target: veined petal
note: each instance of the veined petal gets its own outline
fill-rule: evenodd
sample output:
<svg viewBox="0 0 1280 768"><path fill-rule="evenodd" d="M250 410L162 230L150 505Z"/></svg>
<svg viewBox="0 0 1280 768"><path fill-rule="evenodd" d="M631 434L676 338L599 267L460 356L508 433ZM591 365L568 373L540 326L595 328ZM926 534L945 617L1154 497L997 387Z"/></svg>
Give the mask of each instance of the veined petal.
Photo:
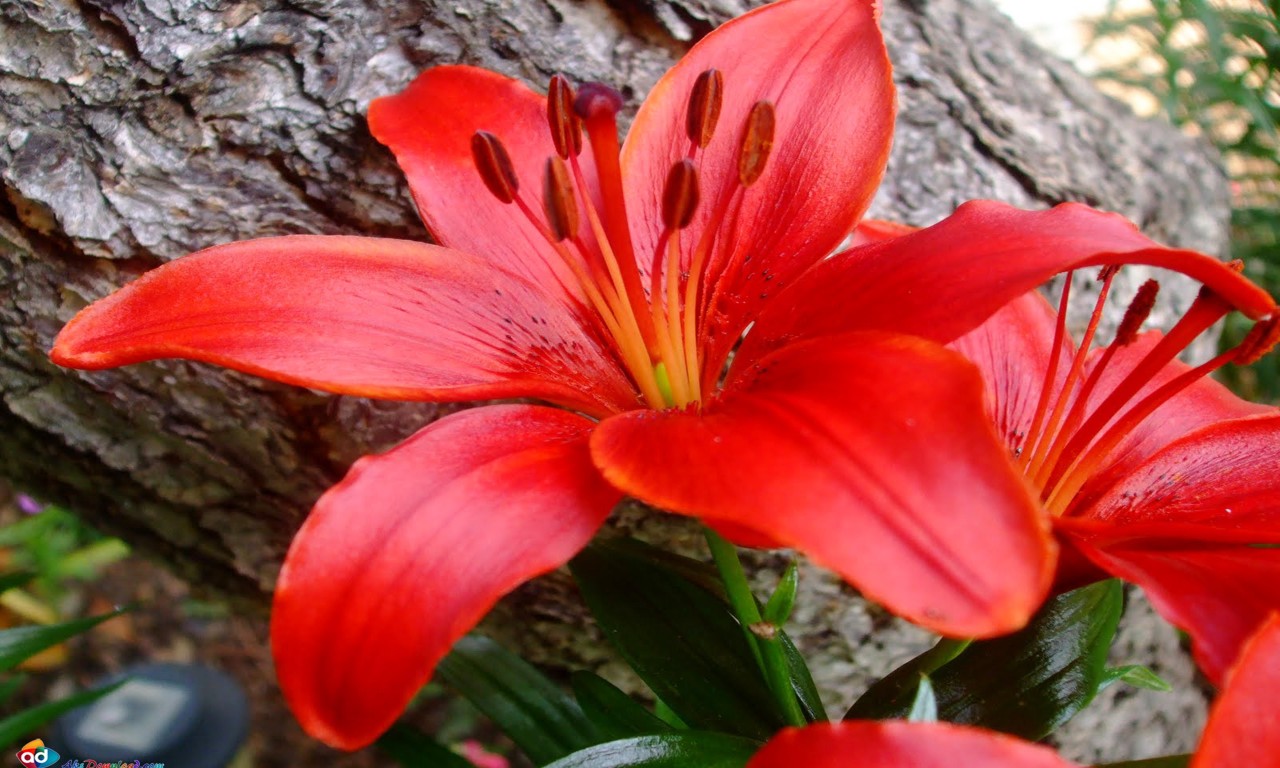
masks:
<svg viewBox="0 0 1280 768"><path fill-rule="evenodd" d="M520 82L488 70L461 65L428 68L401 93L373 100L368 110L368 123L373 136L392 150L408 181L422 219L435 238L444 245L478 255L545 288L557 283L574 296L580 289L547 240L515 204L502 203L487 189L476 167L471 148L472 135L481 130L493 133L504 143L520 185L519 192L538 216L544 211L543 166L555 150L547 120L546 98ZM579 162L591 169L590 152L584 152Z"/></svg>
<svg viewBox="0 0 1280 768"><path fill-rule="evenodd" d="M870 0L781 0L728 22L706 36L658 82L639 111L624 148L623 169L637 254L653 254L661 239L664 182L672 165L687 156L691 145L685 129L689 97L698 76L710 68L724 75L723 103L714 137L698 157L701 204L681 241L687 259L708 227L719 227L717 246L708 259L703 286L710 291L731 260L738 265L725 274L718 311L707 318L715 347L725 354L760 305L799 273L837 247L867 207L887 164L896 103L889 62L877 20L879 4ZM739 187L739 154L747 115L759 100L771 101L776 113L774 140L762 177L736 199L729 198Z"/></svg>
<svg viewBox="0 0 1280 768"><path fill-rule="evenodd" d="M292 384L346 394L403 400L456 400L517 397L542 398L598 415L636 406L636 397L615 359L599 339L580 305L466 254L415 242L359 237L292 236L239 242L215 247L166 264L81 312L59 333L51 358L62 366L97 369L161 358L183 358L213 363Z"/></svg>
<svg viewBox="0 0 1280 768"><path fill-rule="evenodd" d="M294 539L276 588L272 619L272 648L281 687L298 720L309 733L337 748L354 749L368 744L389 727L455 641L471 629L501 596L526 580L562 565L587 543L620 497L592 467L587 447L592 421L563 411L539 406L495 405L455 414L432 424L392 451L358 461L344 480L322 497Z"/></svg>
<svg viewBox="0 0 1280 768"><path fill-rule="evenodd" d="M1228 677L1227 685L1213 707L1199 748L1191 763L1191 768L1280 768L1280 708L1275 707L1275 692L1280 689L1280 616L1273 615L1246 645Z"/></svg>
<svg viewBox="0 0 1280 768"><path fill-rule="evenodd" d="M1088 506L1075 512L1079 517L1059 521L1059 531L1100 568L1145 588L1161 615L1193 636L1197 658L1211 679L1218 680L1233 661L1241 644L1270 612L1280 610L1280 532L1280 413L1212 424L1171 443L1135 468Z"/></svg>
<svg viewBox="0 0 1280 768"><path fill-rule="evenodd" d="M1040 294L1033 291L1015 299L999 310L980 326L952 342L949 346L977 366L986 385L988 410L1007 446L1020 445L1032 422L1052 357L1051 351L1057 319L1056 312ZM1073 350L1065 338L1058 351L1057 375L1053 388L1055 393L1060 389L1070 367Z"/></svg>
<svg viewBox="0 0 1280 768"><path fill-rule="evenodd" d="M748 763L746 768L851 768L857 766L872 768L1075 768L1075 764L1062 759L1053 750L990 731L944 723L913 723L898 721L849 721L837 724L825 723L784 730L768 742Z"/></svg>
<svg viewBox="0 0 1280 768"><path fill-rule="evenodd" d="M720 398L695 411L638 411L606 419L591 440L593 458L611 483L643 501L734 529L756 529L769 540L800 550L835 571L889 609L937 632L959 636L988 636L1020 628L1045 595L1055 552L1039 508L1007 460L1006 452L981 408L982 384L974 369L955 353L911 337L866 332L788 347L763 360L751 376L738 375Z"/></svg>
<svg viewBox="0 0 1280 768"><path fill-rule="evenodd" d="M748 362L794 340L854 330L890 330L913 334L946 343L973 329L1003 305L1059 273L1075 268L1116 263L1144 264L1176 270L1198 280L1248 316L1256 319L1268 316L1277 308L1269 295L1226 264L1202 253L1163 247L1141 235L1131 223L1117 215L1100 212L1078 204L1064 204L1045 211L1022 211L1000 203L981 201L963 204L952 216L935 225L913 233L852 249L814 266L762 312L737 357Z"/></svg>

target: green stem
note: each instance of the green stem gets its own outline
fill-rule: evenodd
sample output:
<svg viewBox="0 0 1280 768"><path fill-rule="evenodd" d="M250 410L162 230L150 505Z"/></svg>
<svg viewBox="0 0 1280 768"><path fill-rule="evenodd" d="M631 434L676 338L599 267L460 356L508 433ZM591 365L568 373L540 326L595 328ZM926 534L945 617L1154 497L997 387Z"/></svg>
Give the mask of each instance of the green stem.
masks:
<svg viewBox="0 0 1280 768"><path fill-rule="evenodd" d="M770 639L751 631L752 627L764 624L759 607L749 585L735 546L709 528L704 528L704 534L727 593L731 607L746 632L749 643L756 655L768 685L788 724L801 727L808 722L802 711L792 686L790 671L782 645L776 635Z"/></svg>

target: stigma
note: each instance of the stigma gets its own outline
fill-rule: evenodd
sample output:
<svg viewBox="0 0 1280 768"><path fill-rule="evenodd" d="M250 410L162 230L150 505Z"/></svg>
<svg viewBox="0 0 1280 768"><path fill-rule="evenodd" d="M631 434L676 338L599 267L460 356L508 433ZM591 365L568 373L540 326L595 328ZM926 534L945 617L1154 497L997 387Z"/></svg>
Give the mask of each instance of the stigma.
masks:
<svg viewBox="0 0 1280 768"><path fill-rule="evenodd" d="M704 351L704 320L716 300L714 285L708 285L709 254L716 246L717 225L730 206L761 178L767 167L774 140L775 114L771 101L756 101L734 137L726 135L720 120L725 83L722 73L712 68L698 75L689 93L679 156L667 173L658 211L631 210L624 190L617 117L625 102L618 92L600 83L583 83L577 90L560 74L551 79L547 95L547 121L553 151L545 158L540 204L518 177L499 134L479 130L472 137L472 155L476 170L489 192L535 225L577 285L644 403L655 409L701 405L720 373L709 370ZM737 186L716 200L705 200L700 183L706 148L714 142L737 140ZM632 216L661 222L661 234L650 252L639 252L630 232ZM681 234L692 226L702 228L686 238ZM591 163L581 161L587 152Z"/></svg>
<svg viewBox="0 0 1280 768"><path fill-rule="evenodd" d="M1066 323L1073 273L1066 274L1049 361L1030 426L1013 448L1014 460L1053 516L1071 516L1076 499L1089 479L1099 471L1127 437L1162 406L1227 363L1250 364L1266 354L1280 340L1280 322L1275 316L1258 322L1237 346L1222 352L1206 362L1189 368L1180 365L1171 376L1169 366L1198 337L1234 309L1228 302L1204 287L1188 309L1156 342L1121 375L1105 376L1118 351L1133 344L1155 305L1160 287L1154 279L1143 282L1128 306L1109 344L1095 348L1098 327L1119 266L1108 266L1099 273L1100 293L1078 348L1070 358L1056 353L1065 347Z"/></svg>

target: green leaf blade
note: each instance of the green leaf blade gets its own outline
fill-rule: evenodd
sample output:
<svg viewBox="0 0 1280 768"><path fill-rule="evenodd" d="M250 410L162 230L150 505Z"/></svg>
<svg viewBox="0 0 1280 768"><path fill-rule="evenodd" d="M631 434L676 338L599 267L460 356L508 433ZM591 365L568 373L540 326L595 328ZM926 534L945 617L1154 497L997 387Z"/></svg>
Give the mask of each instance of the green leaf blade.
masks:
<svg viewBox="0 0 1280 768"><path fill-rule="evenodd" d="M596 730L573 699L531 665L487 638L473 635L460 640L449 655L437 666L436 676L463 696L490 719L539 766L601 741Z"/></svg>
<svg viewBox="0 0 1280 768"><path fill-rule="evenodd" d="M762 744L756 741L725 734L693 731L683 731L669 734L639 737L601 744L573 754L545 768L742 768Z"/></svg>

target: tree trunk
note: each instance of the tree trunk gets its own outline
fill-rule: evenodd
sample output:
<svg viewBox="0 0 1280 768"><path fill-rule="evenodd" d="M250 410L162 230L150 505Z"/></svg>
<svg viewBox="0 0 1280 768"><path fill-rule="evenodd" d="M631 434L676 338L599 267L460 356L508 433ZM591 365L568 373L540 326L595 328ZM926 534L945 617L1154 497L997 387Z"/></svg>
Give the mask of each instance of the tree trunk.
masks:
<svg viewBox="0 0 1280 768"><path fill-rule="evenodd" d="M186 578L262 607L290 538L316 497L360 454L385 449L444 411L432 405L381 403L315 394L187 362L163 362L89 374L59 370L45 357L57 330L81 307L163 262L217 242L306 231L426 238L392 157L369 136L363 115L371 98L398 91L420 70L436 63L468 61L543 85L553 72L616 84L634 104L691 41L755 0L423 0L389 10L348 0L257 0L187 3L153 0L0 0L0 260L0 474L42 498L59 501L179 570ZM1225 249L1228 192L1215 158L1168 127L1138 120L1030 43L981 0L899 0L885 4L884 19L902 102L893 157L873 215L921 224L934 222L966 199L988 197L1030 207L1074 199L1122 212L1159 240L1217 253ZM804 644L825 687L846 697L924 641L901 627L872 645L866 635L890 622L810 568ZM582 614L563 581L552 579L519 591L489 624L541 659L607 664L573 627ZM1117 736L1105 737L1107 757L1118 758L1191 746L1199 696L1153 698L1144 694L1109 712L1111 727L1155 728L1161 743L1132 749ZM1167 656L1177 639L1148 618L1133 635L1159 648L1161 669L1177 684L1191 679L1186 659ZM679 521L628 518L626 525L667 541L688 532Z"/></svg>

